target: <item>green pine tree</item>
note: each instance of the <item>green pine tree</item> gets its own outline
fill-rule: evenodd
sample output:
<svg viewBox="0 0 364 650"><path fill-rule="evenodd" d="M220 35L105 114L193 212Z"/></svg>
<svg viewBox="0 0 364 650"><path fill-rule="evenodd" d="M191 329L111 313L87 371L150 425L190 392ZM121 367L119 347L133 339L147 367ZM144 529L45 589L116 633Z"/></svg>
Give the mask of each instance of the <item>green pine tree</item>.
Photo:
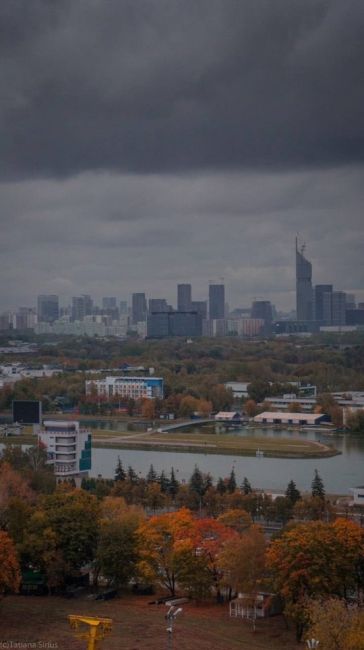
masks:
<svg viewBox="0 0 364 650"><path fill-rule="evenodd" d="M290 501L293 505L301 498L301 494L299 490L297 488L295 482L292 480L288 483L287 488L285 494L286 496Z"/></svg>
<svg viewBox="0 0 364 650"><path fill-rule="evenodd" d="M191 491L195 493L200 497L204 496L205 490L204 478L200 470L196 464L189 481L189 487Z"/></svg>
<svg viewBox="0 0 364 650"><path fill-rule="evenodd" d="M318 497L324 499L325 495L325 491L324 486L322 479L319 474L317 469L315 469L315 472L313 480L311 486L311 491L312 497Z"/></svg>
<svg viewBox="0 0 364 650"><path fill-rule="evenodd" d="M159 481L160 489L162 493L167 493L168 491L169 485L169 481L164 472L163 469L159 477Z"/></svg>
<svg viewBox="0 0 364 650"><path fill-rule="evenodd" d="M230 493L234 493L236 490L237 485L236 480L234 468L232 468L227 484L227 491Z"/></svg>
<svg viewBox="0 0 364 650"><path fill-rule="evenodd" d="M247 495L252 493L252 487L249 481L245 476L241 485L241 490L243 494Z"/></svg>
<svg viewBox="0 0 364 650"><path fill-rule="evenodd" d="M153 464L151 464L146 478L147 483L153 483L158 481L157 473L156 472L153 466Z"/></svg>
<svg viewBox="0 0 364 650"><path fill-rule="evenodd" d="M115 475L114 480L117 481L125 481L126 479L126 473L124 469L121 461L120 456L118 456L118 462L115 471Z"/></svg>
<svg viewBox="0 0 364 650"><path fill-rule="evenodd" d="M127 478L130 483L137 484L139 481L138 476L134 469L129 464L127 471Z"/></svg>
<svg viewBox="0 0 364 650"><path fill-rule="evenodd" d="M173 500L176 496L179 490L179 483L175 476L174 469L172 466L171 470L169 484L168 488L168 492L171 496Z"/></svg>
<svg viewBox="0 0 364 650"><path fill-rule="evenodd" d="M216 490L221 497L226 491L226 485L224 481L220 476L217 482L216 489Z"/></svg>

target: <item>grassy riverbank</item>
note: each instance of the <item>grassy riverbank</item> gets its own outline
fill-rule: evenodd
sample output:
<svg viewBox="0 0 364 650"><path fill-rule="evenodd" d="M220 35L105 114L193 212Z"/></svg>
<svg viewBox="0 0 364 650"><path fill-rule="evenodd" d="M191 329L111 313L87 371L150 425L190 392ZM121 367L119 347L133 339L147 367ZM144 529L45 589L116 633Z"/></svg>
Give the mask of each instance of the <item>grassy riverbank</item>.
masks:
<svg viewBox="0 0 364 650"><path fill-rule="evenodd" d="M214 434L177 432L169 433L144 433L136 434L100 431L95 431L93 438L93 447L128 449L155 450L194 453L253 456L260 451L267 457L294 458L318 458L334 456L339 453L335 448L313 441L290 439L281 439L252 436L236 436L227 434L223 435Z"/></svg>
<svg viewBox="0 0 364 650"><path fill-rule="evenodd" d="M340 453L335 448L316 441L254 436L241 436L226 434L171 432L162 433L158 432L124 432L108 430L93 429L93 448L104 448L129 449L212 454L248 456L255 456L257 452L262 452L265 457L290 458L321 458L334 456ZM5 437L0 440L4 445L24 444L33 445L37 443L37 437L25 430L21 435Z"/></svg>

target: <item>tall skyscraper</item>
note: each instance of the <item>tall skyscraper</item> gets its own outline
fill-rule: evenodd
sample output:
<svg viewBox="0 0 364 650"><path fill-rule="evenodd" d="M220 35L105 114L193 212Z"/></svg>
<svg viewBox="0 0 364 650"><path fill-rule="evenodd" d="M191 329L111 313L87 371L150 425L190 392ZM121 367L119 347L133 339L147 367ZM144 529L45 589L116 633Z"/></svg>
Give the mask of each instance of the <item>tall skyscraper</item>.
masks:
<svg viewBox="0 0 364 650"><path fill-rule="evenodd" d="M37 307L38 321L43 322L52 322L59 318L59 297L56 295L39 295L37 301Z"/></svg>
<svg viewBox="0 0 364 650"><path fill-rule="evenodd" d="M218 319L224 319L225 315L225 288L224 284L209 284L209 320Z"/></svg>
<svg viewBox="0 0 364 650"><path fill-rule="evenodd" d="M132 293L132 323L135 324L139 322L146 321L147 315L147 305L146 300L145 293Z"/></svg>
<svg viewBox="0 0 364 650"><path fill-rule="evenodd" d="M148 302L148 310L149 314L150 314L158 312L166 312L170 311L170 307L169 306L166 299L151 298Z"/></svg>
<svg viewBox="0 0 364 650"><path fill-rule="evenodd" d="M306 258L304 255L305 246L304 245L298 249L298 242L296 237L296 317L298 321L312 321L313 317L313 299L312 276L312 265Z"/></svg>
<svg viewBox="0 0 364 650"><path fill-rule="evenodd" d="M88 315L92 315L93 305L93 301L89 295L84 294L76 297L72 297L72 308L71 312L73 321L81 321Z"/></svg>
<svg viewBox="0 0 364 650"><path fill-rule="evenodd" d="M346 293L343 291L334 291L332 294L332 325L341 326L346 324Z"/></svg>
<svg viewBox="0 0 364 650"><path fill-rule="evenodd" d="M103 297L102 300L102 309L105 310L116 310L117 308L117 302L116 297Z"/></svg>
<svg viewBox="0 0 364 650"><path fill-rule="evenodd" d="M119 308L120 314L126 314L128 313L128 309L127 302L126 300L121 300L119 304Z"/></svg>
<svg viewBox="0 0 364 650"><path fill-rule="evenodd" d="M331 317L331 295L333 291L333 285L325 284L320 285L316 285L314 292L314 320L322 324L329 324L331 322L326 322L328 310L329 308L329 321ZM329 294L329 295L325 297L325 294ZM330 306L328 308L329 302Z"/></svg>
<svg viewBox="0 0 364 650"><path fill-rule="evenodd" d="M203 319L207 319L207 301L192 301L191 304L191 309L192 311L196 311L202 318Z"/></svg>
<svg viewBox="0 0 364 650"><path fill-rule="evenodd" d="M202 335L202 318L197 312L175 311L155 313L148 316L147 327L147 336L151 338L180 337L198 337Z"/></svg>
<svg viewBox="0 0 364 650"><path fill-rule="evenodd" d="M177 311L190 311L191 309L192 293L192 289L191 284L178 284L177 289Z"/></svg>

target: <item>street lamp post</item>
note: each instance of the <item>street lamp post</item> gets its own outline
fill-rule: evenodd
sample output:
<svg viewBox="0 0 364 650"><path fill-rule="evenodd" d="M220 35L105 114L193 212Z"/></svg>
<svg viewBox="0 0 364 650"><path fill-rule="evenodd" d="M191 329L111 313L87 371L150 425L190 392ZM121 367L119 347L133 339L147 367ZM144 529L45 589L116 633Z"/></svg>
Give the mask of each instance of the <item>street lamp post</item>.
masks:
<svg viewBox="0 0 364 650"><path fill-rule="evenodd" d="M178 614L182 612L182 608L177 609L173 606L172 605L165 616L166 621L168 622L168 626L166 629L168 637L167 638L167 650L172 650L173 646L173 625L176 618Z"/></svg>

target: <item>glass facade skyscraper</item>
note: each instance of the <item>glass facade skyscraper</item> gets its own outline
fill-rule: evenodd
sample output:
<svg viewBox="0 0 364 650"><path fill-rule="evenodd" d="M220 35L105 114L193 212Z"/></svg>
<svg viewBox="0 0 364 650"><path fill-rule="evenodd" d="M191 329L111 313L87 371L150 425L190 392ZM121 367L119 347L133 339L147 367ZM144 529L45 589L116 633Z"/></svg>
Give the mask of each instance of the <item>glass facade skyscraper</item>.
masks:
<svg viewBox="0 0 364 650"><path fill-rule="evenodd" d="M306 258L304 255L304 245L298 250L298 242L296 237L296 317L298 321L313 321L313 299L312 276L312 265Z"/></svg>

